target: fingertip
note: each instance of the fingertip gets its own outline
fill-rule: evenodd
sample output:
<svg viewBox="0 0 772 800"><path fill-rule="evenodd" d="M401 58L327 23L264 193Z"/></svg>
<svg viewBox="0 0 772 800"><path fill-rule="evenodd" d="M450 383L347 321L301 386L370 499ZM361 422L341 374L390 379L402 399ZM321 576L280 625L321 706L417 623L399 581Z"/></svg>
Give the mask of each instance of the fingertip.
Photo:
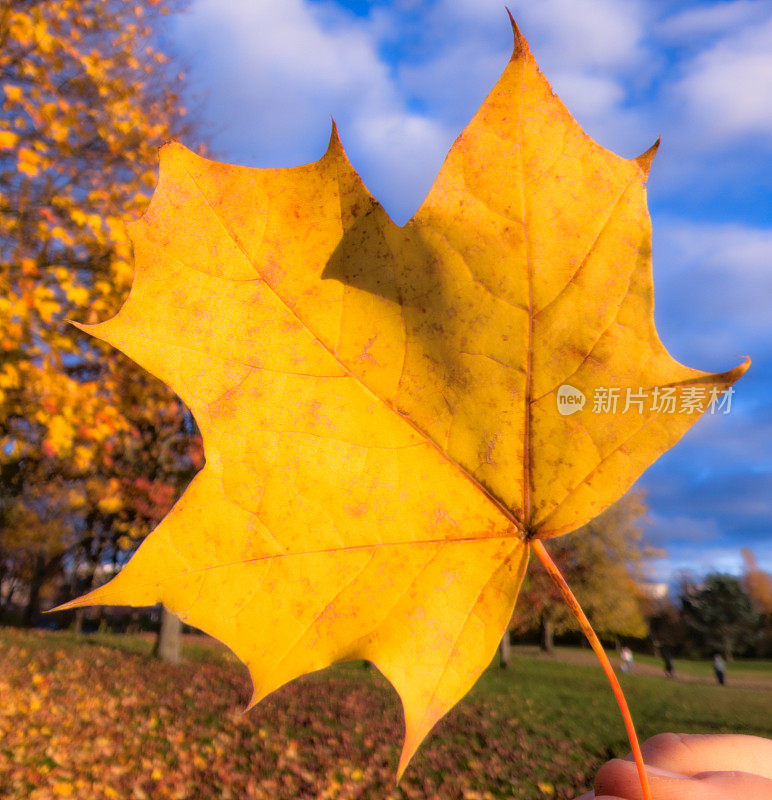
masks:
<svg viewBox="0 0 772 800"><path fill-rule="evenodd" d="M683 776L693 776L706 770L719 771L738 770L772 778L772 740L741 734L682 734L666 733L656 735L643 743L641 747L645 764ZM632 762L632 756L625 756L628 762Z"/></svg>
<svg viewBox="0 0 772 800"><path fill-rule="evenodd" d="M645 764L655 764L660 754L669 752L676 748L680 748L684 743L684 739L689 735L672 733L659 733L647 740L640 745ZM625 757L625 761L634 762L634 757L632 753L628 753Z"/></svg>
<svg viewBox="0 0 772 800"><path fill-rule="evenodd" d="M641 785L636 765L628 760L619 758L613 759L602 766L597 773L595 783L595 791L597 798L606 795L613 797L621 797L636 800L641 797ZM646 772L650 779L662 781L672 779L684 781L686 776L646 764Z"/></svg>
<svg viewBox="0 0 772 800"><path fill-rule="evenodd" d="M607 795L620 795L620 787L629 785L630 777L633 774L634 766L622 759L616 758L607 762L601 766L596 775L594 785L594 789L596 797ZM629 769L633 766L633 770Z"/></svg>

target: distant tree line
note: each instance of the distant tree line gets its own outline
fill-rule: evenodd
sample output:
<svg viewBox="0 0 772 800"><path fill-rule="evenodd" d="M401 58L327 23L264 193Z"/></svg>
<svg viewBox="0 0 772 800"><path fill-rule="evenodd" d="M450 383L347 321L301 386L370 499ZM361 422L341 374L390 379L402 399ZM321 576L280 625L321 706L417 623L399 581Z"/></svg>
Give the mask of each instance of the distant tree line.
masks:
<svg viewBox="0 0 772 800"><path fill-rule="evenodd" d="M652 643L656 651L687 657L705 657L718 653L727 659L738 657L772 658L772 576L759 567L751 551L742 550L746 568L740 577L716 572L697 578L693 576L683 576L675 599L651 602L647 611Z"/></svg>

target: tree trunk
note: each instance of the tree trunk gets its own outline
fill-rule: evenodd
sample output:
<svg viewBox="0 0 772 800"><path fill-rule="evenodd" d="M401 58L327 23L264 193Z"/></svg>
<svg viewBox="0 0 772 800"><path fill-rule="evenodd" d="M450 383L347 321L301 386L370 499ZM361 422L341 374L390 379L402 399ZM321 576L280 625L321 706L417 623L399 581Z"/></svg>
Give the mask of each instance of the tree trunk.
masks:
<svg viewBox="0 0 772 800"><path fill-rule="evenodd" d="M126 628L125 633L130 634L134 634L138 632L140 628L139 623L139 612L134 608L130 613L128 622Z"/></svg>
<svg viewBox="0 0 772 800"><path fill-rule="evenodd" d="M501 640L499 650L499 665L501 669L507 669L509 664L511 654L510 631L506 630Z"/></svg>
<svg viewBox="0 0 772 800"><path fill-rule="evenodd" d="M2 593L2 584L0 584L0 620L1 620L10 606L17 587L16 577L10 578L6 576L5 580L8 584L8 588L4 596Z"/></svg>
<svg viewBox="0 0 772 800"><path fill-rule="evenodd" d="M25 608L23 619L25 627L32 627L36 621L39 615L40 593L45 576L44 569L44 560L40 555L36 559L33 574L30 581L28 601Z"/></svg>
<svg viewBox="0 0 772 800"><path fill-rule="evenodd" d="M40 613L40 592L44 585L59 569L63 558L63 554L57 554L46 560L45 556L38 554L35 559L32 578L29 583L29 595L23 618L24 625L30 627L36 623Z"/></svg>
<svg viewBox="0 0 772 800"><path fill-rule="evenodd" d="M181 640L182 622L162 605L161 610L161 626L153 650L153 655L164 661L172 663L179 663L181 659Z"/></svg>
<svg viewBox="0 0 772 800"><path fill-rule="evenodd" d="M731 637L727 636L723 636L723 645L724 655L725 661L730 662L733 658L733 651Z"/></svg>
<svg viewBox="0 0 772 800"><path fill-rule="evenodd" d="M83 623L85 612L85 608L77 608L70 625L70 631L76 635L80 635L83 630Z"/></svg>
<svg viewBox="0 0 772 800"><path fill-rule="evenodd" d="M554 626L552 620L546 615L541 618L541 649L545 652L551 654L554 652Z"/></svg>

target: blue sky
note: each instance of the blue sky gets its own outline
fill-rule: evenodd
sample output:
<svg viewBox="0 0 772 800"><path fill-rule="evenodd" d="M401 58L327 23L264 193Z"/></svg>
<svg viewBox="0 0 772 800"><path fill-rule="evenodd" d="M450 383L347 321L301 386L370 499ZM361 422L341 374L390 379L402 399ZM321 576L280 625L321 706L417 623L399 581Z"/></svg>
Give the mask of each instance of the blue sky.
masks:
<svg viewBox="0 0 772 800"><path fill-rule="evenodd" d="M740 547L751 547L762 565L772 570L772 414L772 5L766 0L730 0L726 2L674 2L652 0L508 0L510 8L547 78L587 132L604 145L627 157L639 155L661 134L663 140L647 186L653 220L657 326L663 341L676 359L702 369L721 372L734 366L742 355L751 355L754 365L738 385L730 414L704 418L641 478L651 509L648 530L651 541L667 547L669 556L656 567L658 576L669 580L679 569L741 571ZM426 194L454 138L472 116L504 68L511 50L511 34L503 0L227 0L194 0L188 13L173 21L171 45L187 65L201 121L211 130L214 157L251 166L289 166L317 159L326 148L332 114L353 165L396 222L405 222Z"/></svg>

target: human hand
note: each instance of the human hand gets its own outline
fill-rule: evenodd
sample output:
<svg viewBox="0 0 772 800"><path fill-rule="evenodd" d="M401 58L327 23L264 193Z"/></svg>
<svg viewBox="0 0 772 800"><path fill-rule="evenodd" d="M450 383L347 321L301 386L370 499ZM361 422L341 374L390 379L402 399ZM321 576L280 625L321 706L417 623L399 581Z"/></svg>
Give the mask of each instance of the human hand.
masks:
<svg viewBox="0 0 772 800"><path fill-rule="evenodd" d="M644 743L641 747L654 800L770 800L772 796L772 740L746 735L683 735L666 733L655 736ZM602 766L596 776L593 789L576 800L643 800L637 771L632 756L628 755L625 759L613 759Z"/></svg>

